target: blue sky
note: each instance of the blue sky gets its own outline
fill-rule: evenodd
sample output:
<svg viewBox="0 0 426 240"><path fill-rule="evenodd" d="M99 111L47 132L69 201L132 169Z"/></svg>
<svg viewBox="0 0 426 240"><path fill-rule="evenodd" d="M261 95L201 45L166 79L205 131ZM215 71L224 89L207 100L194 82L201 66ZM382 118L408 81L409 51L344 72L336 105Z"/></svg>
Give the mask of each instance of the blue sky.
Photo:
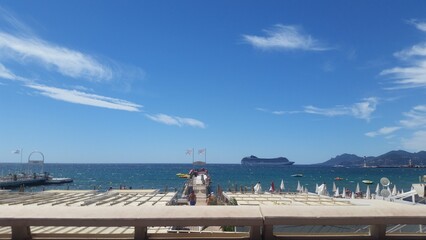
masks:
<svg viewBox="0 0 426 240"><path fill-rule="evenodd" d="M401 149L414 152L426 149L426 1L417 1L184 1L2 1L0 8L0 162L19 162L21 157L11 152L22 148L24 160L34 150L43 151L47 162L70 163L170 163L187 163L192 160L185 150L195 148L195 159L204 159L204 153L198 155L199 149L206 149L207 161L213 163L239 163L242 157L252 154L263 157L284 156L299 164L318 163L342 153L352 153L361 156L376 156L391 150Z"/></svg>

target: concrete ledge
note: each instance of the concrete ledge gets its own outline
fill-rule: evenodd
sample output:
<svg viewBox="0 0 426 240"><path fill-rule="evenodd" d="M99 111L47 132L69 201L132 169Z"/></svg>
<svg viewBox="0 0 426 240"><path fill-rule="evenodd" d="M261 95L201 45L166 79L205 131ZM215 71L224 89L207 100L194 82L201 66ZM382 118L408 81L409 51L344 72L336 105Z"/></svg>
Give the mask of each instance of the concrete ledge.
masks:
<svg viewBox="0 0 426 240"><path fill-rule="evenodd" d="M104 207L100 206L92 207L68 207L60 206L56 207L42 206L0 206L0 225L3 226L180 226L205 226L226 225L249 226L262 226L263 219L258 207L212 206L200 206L196 207L184 206L176 206L158 207L154 206L146 207Z"/></svg>
<svg viewBox="0 0 426 240"><path fill-rule="evenodd" d="M304 233L297 235L273 232L274 225L371 225L369 234L360 235L347 233L320 236L320 233L314 238L325 239L357 239L361 238L374 239L390 238L395 239L421 239L426 235L403 234L386 234L386 225L393 224L426 224L426 207L421 205L389 204L384 202L376 201L377 205L333 206L218 206L113 206L36 206L24 206L20 205L8 206L0 206L0 226L12 226L12 239L32 239L31 227L40 226L69 226L118 227L122 226L134 227L133 239L154 239L161 236L157 234L147 234L147 227L160 226L250 226L250 232L242 234L222 233L189 233L188 238L199 239L207 238L212 239L261 239L313 239L312 235ZM185 235L171 233L164 235L162 239L185 239Z"/></svg>
<svg viewBox="0 0 426 240"><path fill-rule="evenodd" d="M260 207L264 220L264 225L372 225L403 224L426 224L426 206L417 205L395 204L391 206L386 205L382 206L352 206L348 207L342 206L282 206L278 207L270 206L262 206Z"/></svg>

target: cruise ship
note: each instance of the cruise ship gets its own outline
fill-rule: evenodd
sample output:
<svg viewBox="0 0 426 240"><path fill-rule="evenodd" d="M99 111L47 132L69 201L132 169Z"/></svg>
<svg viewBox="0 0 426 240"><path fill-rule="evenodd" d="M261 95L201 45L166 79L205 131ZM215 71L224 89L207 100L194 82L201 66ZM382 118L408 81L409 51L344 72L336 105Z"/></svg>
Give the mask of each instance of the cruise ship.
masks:
<svg viewBox="0 0 426 240"><path fill-rule="evenodd" d="M252 155L248 157L244 157L241 161L241 164L244 165L272 165L277 166L288 165L292 165L295 163L291 161L284 157L270 158L259 158L253 155Z"/></svg>

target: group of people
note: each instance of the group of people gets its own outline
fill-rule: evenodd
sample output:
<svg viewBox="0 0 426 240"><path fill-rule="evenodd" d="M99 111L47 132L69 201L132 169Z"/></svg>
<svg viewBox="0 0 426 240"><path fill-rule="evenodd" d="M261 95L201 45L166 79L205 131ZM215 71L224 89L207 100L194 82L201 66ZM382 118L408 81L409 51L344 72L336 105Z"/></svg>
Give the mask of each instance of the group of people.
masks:
<svg viewBox="0 0 426 240"><path fill-rule="evenodd" d="M207 196L206 201L207 205L217 205L217 199L214 193L212 192ZM193 206L196 205L197 199L197 197L194 191L192 190L190 194L188 196L189 205Z"/></svg>

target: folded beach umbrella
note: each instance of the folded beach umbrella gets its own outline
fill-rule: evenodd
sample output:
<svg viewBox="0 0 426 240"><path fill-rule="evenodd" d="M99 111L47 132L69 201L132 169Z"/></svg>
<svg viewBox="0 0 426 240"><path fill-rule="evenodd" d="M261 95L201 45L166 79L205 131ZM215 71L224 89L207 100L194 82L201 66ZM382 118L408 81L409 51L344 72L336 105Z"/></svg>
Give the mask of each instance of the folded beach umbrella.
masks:
<svg viewBox="0 0 426 240"><path fill-rule="evenodd" d="M282 178L282 180L280 186L280 190L283 191L285 190L284 182Z"/></svg>
<svg viewBox="0 0 426 240"><path fill-rule="evenodd" d="M397 195L397 189L395 184L392 190L392 193L390 193L394 196Z"/></svg>
<svg viewBox="0 0 426 240"><path fill-rule="evenodd" d="M367 185L366 195L366 199L370 199L370 196L371 194L369 185Z"/></svg>
<svg viewBox="0 0 426 240"><path fill-rule="evenodd" d="M378 182L376 188L375 192L377 196L380 196L380 186Z"/></svg>
<svg viewBox="0 0 426 240"><path fill-rule="evenodd" d="M360 189L359 183L357 183L355 191L355 193L360 193L361 192Z"/></svg>
<svg viewBox="0 0 426 240"><path fill-rule="evenodd" d="M273 181L272 180L271 185L269 191L270 192L275 192L275 186Z"/></svg>
<svg viewBox="0 0 426 240"><path fill-rule="evenodd" d="M339 188L337 187L335 192L334 197L339 197L340 196L339 192Z"/></svg>

